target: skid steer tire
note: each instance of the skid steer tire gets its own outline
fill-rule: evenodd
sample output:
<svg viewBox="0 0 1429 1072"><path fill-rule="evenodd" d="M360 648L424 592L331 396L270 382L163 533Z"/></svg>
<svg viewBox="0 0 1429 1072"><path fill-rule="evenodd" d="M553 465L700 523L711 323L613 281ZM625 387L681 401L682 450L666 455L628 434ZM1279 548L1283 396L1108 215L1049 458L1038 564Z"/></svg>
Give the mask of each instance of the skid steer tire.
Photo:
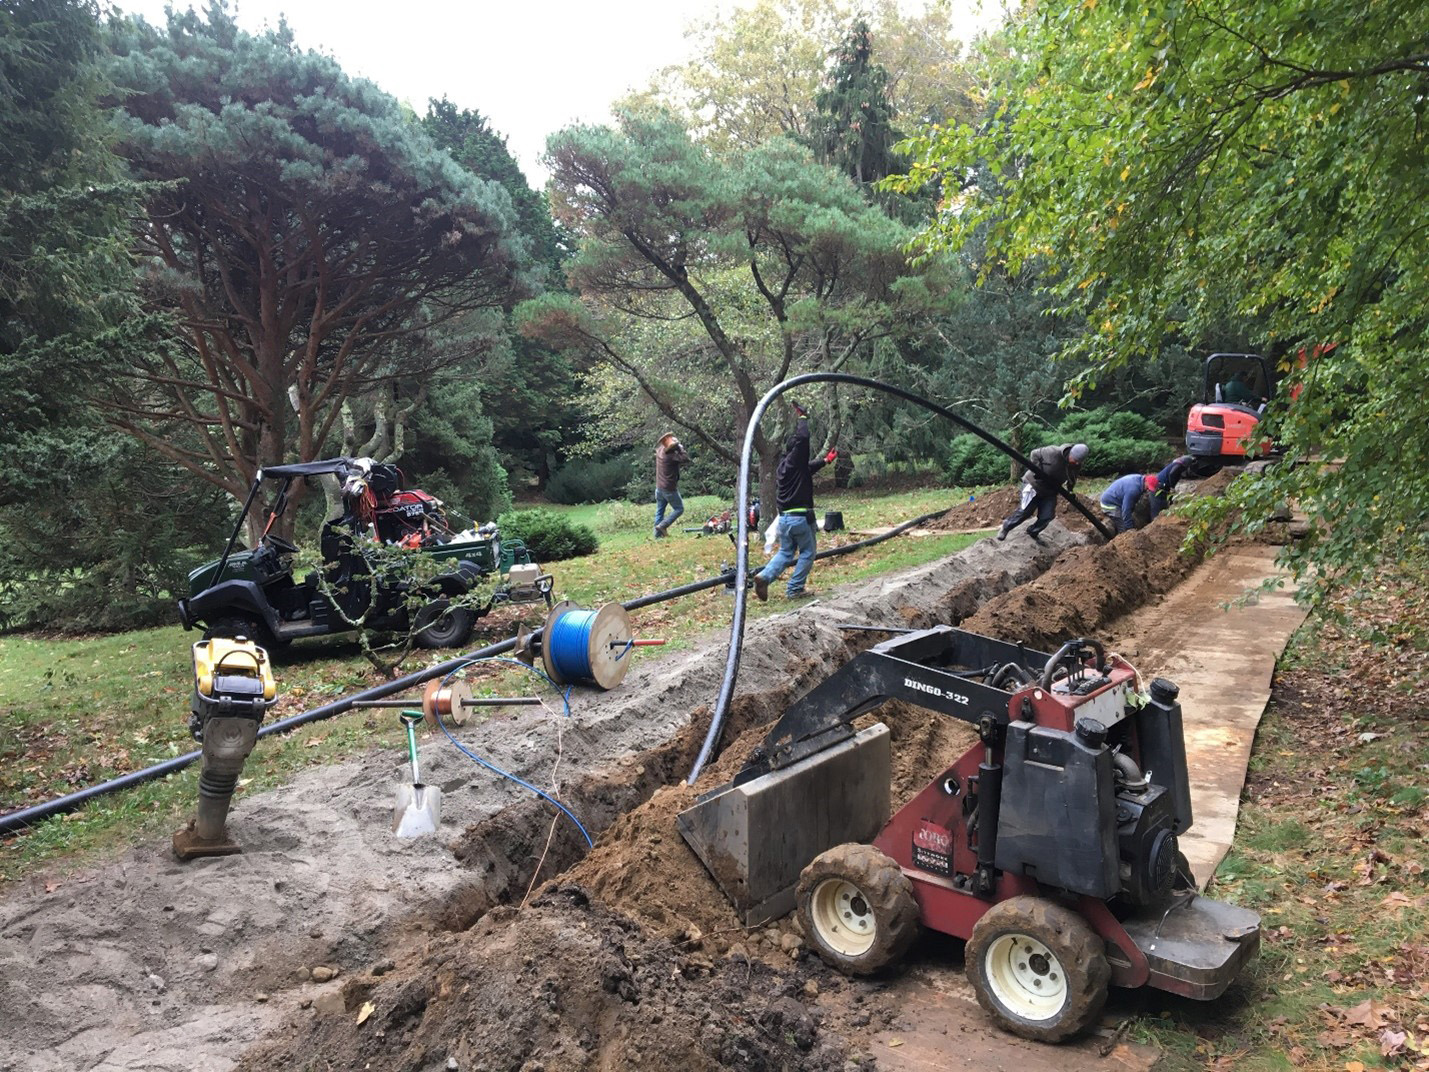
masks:
<svg viewBox="0 0 1429 1072"><path fill-rule="evenodd" d="M900 959L920 932L920 917L911 882L890 857L870 845L851 843L831 848L814 859L802 872L796 891L797 914L807 942L826 963L845 974L859 976L871 974Z"/></svg>
<svg viewBox="0 0 1429 1072"><path fill-rule="evenodd" d="M965 971L980 1003L1002 1027L1019 1036L1043 1042L1060 1042L1078 1033L1098 1018L1106 1000L1110 976L1103 941L1080 915L1069 909L1039 897L1019 896L998 903L977 921L966 946Z"/></svg>

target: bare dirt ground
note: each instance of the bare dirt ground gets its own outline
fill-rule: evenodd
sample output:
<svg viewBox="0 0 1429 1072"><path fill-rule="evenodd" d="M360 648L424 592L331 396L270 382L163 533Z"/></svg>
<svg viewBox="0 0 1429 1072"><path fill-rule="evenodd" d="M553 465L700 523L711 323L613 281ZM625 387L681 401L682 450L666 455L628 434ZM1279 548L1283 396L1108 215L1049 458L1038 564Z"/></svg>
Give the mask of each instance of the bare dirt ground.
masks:
<svg viewBox="0 0 1429 1072"><path fill-rule="evenodd" d="M464 931L496 905L521 902L542 859L547 877L578 861L586 846L570 821L553 822L553 809L433 737L423 742L423 779L444 789L443 837L398 842L389 831L394 788L405 772L401 755L385 752L305 773L281 789L235 801L229 829L247 850L242 856L178 864L163 841L145 843L79 876L37 874L0 903L0 1005L6 1012L0 1070L214 1069L234 1068L245 1049L283 1024L306 1031L329 1025L369 1044L385 1028L357 1029L362 978L382 979L385 965L410 964L410 978L433 979L422 943L471 941ZM723 668L723 638L687 654L638 663L620 688L607 694L578 690L569 720L541 710L461 730L465 745L484 759L558 795L594 834L688 770ZM984 542L942 562L887 577L754 625L749 632L730 736L774 713L850 656L869 636L836 629L844 621L922 625L964 616L986 599L1042 572L1075 538L1062 531L1042 547L1000 548ZM307 1044L296 1038L287 1067L362 1068L357 1052ZM457 1017L472 1038L497 1037L504 1019L489 1002ZM573 946L560 965L603 996L600 971ZM601 1047L610 1045L619 1018L604 1024L605 1011L579 1029ZM697 1045L642 1015L636 1019L655 1043ZM550 936L525 940L525 914L511 941L550 960ZM510 1045L546 1054L544 1033L513 1032ZM727 1007L710 977L700 983L711 1009ZM787 1032L774 1031L768 1044L778 1050ZM547 912L574 910L556 898ZM767 1034L752 1029L750 1046ZM428 1067L416 1057L402 1067Z"/></svg>
<svg viewBox="0 0 1429 1072"><path fill-rule="evenodd" d="M591 852L568 818L434 738L423 744L424 779L444 789L443 837L402 842L389 835L392 791L404 768L399 755L382 753L307 773L282 789L237 801L229 826L247 850L243 856L179 865L162 842L139 845L87 874L61 879L40 874L0 904L0 1004L6 1011L0 1070L21 1070L496 1069L524 1072L639 1068L840 1070L880 1067L904 1009L907 979L850 983L807 955L793 919L747 932L674 830L673 815L691 799L682 781L698 747L723 664L721 637L695 651L637 665L619 690L577 693L569 720L547 711L461 730L468 749L559 796L599 840ZM946 621L1038 646L1095 628L1175 584L1181 524L1170 518L1103 548L1082 547L1083 537L1055 524L1042 540L983 541L943 562L887 577L755 624L749 632L726 748L700 787L728 778L772 717L876 636L837 629L844 622L921 626ZM971 740L961 727L917 709L888 704L877 713L895 734L895 802L910 794ZM952 1047L986 1067L1030 1066L973 1012ZM1066 1067L1093 1067L1094 1039L1064 1053ZM1109 582L1108 576L1148 577L1150 584Z"/></svg>

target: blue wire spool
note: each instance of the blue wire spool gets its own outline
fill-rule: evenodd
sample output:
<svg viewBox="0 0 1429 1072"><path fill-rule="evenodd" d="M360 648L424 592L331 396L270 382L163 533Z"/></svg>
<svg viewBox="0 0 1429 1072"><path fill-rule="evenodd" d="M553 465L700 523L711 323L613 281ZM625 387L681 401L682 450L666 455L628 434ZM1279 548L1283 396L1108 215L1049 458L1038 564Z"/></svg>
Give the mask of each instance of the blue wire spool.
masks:
<svg viewBox="0 0 1429 1072"><path fill-rule="evenodd" d="M594 610L581 608L567 600L553 606L547 616L542 637L542 659L547 673L557 684L580 683L594 684L608 690L620 684L631 662L627 657L634 644L629 618L624 608L618 603L608 603Z"/></svg>

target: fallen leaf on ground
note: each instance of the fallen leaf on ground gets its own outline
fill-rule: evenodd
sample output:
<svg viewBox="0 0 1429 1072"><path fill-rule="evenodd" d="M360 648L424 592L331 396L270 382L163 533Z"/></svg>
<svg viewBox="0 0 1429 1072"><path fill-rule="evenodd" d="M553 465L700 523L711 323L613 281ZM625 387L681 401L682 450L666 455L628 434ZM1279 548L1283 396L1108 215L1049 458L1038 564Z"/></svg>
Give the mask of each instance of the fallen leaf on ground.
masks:
<svg viewBox="0 0 1429 1072"><path fill-rule="evenodd" d="M1395 1017L1392 1008L1385 1004L1367 998L1364 1002L1343 1011L1345 1023L1374 1028L1382 1027Z"/></svg>
<svg viewBox="0 0 1429 1072"><path fill-rule="evenodd" d="M372 1014L375 1010L375 1004L370 1001L363 1003L355 1022L359 1025L363 1024Z"/></svg>
<svg viewBox="0 0 1429 1072"><path fill-rule="evenodd" d="M1408 1034L1403 1031L1397 1031L1390 1029L1386 1029L1380 1032L1379 1038L1381 1055L1386 1057L1395 1056L1403 1052Z"/></svg>

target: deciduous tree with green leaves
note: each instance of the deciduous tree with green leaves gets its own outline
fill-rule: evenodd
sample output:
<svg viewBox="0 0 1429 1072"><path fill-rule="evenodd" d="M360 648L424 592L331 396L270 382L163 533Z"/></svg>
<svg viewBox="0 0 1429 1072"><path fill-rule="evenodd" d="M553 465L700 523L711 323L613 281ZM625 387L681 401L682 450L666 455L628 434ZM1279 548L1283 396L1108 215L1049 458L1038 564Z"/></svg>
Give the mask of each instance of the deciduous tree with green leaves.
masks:
<svg viewBox="0 0 1429 1072"><path fill-rule="evenodd" d="M1292 456L1340 462L1273 467L1263 479L1237 481L1221 509L1240 509L1243 527L1255 528L1287 496L1311 514L1312 535L1287 549L1288 561L1322 588L1372 570L1381 556L1423 555L1429 535L1429 425L1422 419L1429 374L1429 270L1421 251L1429 226L1428 58L1421 9L1404 1L1359 6L1316 0L1289 6L1269 0L1149 7L1117 1L1054 0L1031 9L1012 32L1011 53L1021 58L994 94L990 121L978 128L951 124L910 142L915 159L904 188L932 181L942 184L941 213L924 238L925 249L955 246L984 230L992 256L1015 272L1038 263L1063 309L1084 312L1092 329L1070 349L1104 367L1143 358L1169 337L1204 338L1222 324L1250 323L1299 392L1282 391L1267 424ZM980 166L998 178L995 189L968 182ZM1300 352L1319 354L1297 370Z"/></svg>
<svg viewBox="0 0 1429 1072"><path fill-rule="evenodd" d="M758 0L713 17L690 32L694 55L688 63L661 70L648 90L627 97L625 107L639 111L667 110L682 117L697 140L720 152L752 148L778 136L802 141L810 137L815 98L828 73L829 59L854 19L864 19L878 37L878 62L888 73L888 96L895 113L923 124L975 113L974 83L950 0L936 0L906 14L896 0L851 5L843 0Z"/></svg>

